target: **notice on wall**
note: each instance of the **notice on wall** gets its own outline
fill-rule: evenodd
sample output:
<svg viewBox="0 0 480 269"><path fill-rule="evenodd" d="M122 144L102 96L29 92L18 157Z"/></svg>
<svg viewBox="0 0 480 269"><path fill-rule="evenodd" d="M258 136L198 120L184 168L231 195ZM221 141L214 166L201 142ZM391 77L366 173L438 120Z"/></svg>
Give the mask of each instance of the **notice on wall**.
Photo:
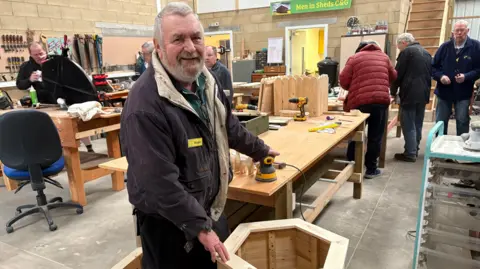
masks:
<svg viewBox="0 0 480 269"><path fill-rule="evenodd" d="M282 36L277 38L269 38L268 41L267 63L283 63L283 40Z"/></svg>
<svg viewBox="0 0 480 269"><path fill-rule="evenodd" d="M304 13L334 10L345 9L351 7L352 0L291 0L289 1L284 1L272 2L270 6L272 15L283 15Z"/></svg>

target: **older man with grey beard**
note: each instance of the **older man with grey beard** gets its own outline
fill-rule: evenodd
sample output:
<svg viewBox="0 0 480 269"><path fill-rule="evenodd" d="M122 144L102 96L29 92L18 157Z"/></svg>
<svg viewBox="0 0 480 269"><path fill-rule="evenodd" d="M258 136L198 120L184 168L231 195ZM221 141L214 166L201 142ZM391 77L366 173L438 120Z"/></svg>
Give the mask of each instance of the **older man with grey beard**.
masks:
<svg viewBox="0 0 480 269"><path fill-rule="evenodd" d="M143 247L142 269L175 268L216 268L216 255L225 262L230 258L222 242L228 235L227 223L223 211L227 198L228 185L232 177L229 158L229 147L258 160L270 155L276 156L280 153L271 149L258 138L245 129L231 112L230 104L222 89L204 64L205 50L203 28L198 18L189 6L183 3L173 2L164 7L155 19L154 34L155 51L152 56L152 64L133 86L122 113L121 124L121 141L128 163L128 192L130 201L134 206Z"/></svg>

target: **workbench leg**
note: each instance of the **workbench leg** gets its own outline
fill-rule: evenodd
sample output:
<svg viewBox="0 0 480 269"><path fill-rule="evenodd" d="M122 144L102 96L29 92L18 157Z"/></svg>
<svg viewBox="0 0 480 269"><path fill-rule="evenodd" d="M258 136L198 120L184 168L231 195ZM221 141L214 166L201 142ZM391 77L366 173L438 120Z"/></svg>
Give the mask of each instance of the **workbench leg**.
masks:
<svg viewBox="0 0 480 269"><path fill-rule="evenodd" d="M353 183L354 186L353 191L353 197L356 199L361 199L363 186L364 169L365 153L365 147L364 149L365 143L365 123L362 123L357 129L357 134L355 142L355 157L354 161L355 161L354 173L360 173L361 177L360 178L361 181L358 183Z"/></svg>
<svg viewBox="0 0 480 269"><path fill-rule="evenodd" d="M64 147L64 156L67 173L68 177L70 193L71 195L71 200L80 204L83 206L87 205L85 190L84 185L84 180L82 177L81 165L80 158L80 154L78 148Z"/></svg>
<svg viewBox="0 0 480 269"><path fill-rule="evenodd" d="M385 164L386 152L387 145L388 127L389 111L387 108L386 113L386 118L384 132L383 136L382 141L381 149L379 159L379 168L385 168Z"/></svg>
<svg viewBox="0 0 480 269"><path fill-rule="evenodd" d="M275 218L276 220L283 219L288 219L293 218L292 197L292 182L290 181L278 191L275 195Z"/></svg>
<svg viewBox="0 0 480 269"><path fill-rule="evenodd" d="M3 174L3 178L5 186L8 191L12 191L17 189L18 187L17 181L12 180L8 178L5 174L4 172ZM4 171L4 167L2 163L1 166L2 171Z"/></svg>
<svg viewBox="0 0 480 269"><path fill-rule="evenodd" d="M107 133L107 140L108 154L110 158L114 158L116 159L121 157L121 154L119 138L119 132L118 130L116 131L112 131ZM125 189L124 174L125 173L117 171L113 173L112 174L112 189L116 191L119 191Z"/></svg>

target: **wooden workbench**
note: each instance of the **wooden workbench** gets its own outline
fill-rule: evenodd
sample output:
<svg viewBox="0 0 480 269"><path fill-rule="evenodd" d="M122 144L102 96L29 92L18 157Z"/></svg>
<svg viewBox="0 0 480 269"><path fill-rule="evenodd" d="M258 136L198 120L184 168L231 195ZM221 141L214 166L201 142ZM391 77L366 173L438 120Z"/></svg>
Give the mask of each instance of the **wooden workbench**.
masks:
<svg viewBox="0 0 480 269"><path fill-rule="evenodd" d="M348 164L343 170L329 172L335 182L331 183L303 213L307 221L312 222L320 213L338 189L348 180L354 182L353 196L357 199L361 198L364 170L364 144L365 136L364 132L365 124L368 114L362 114L358 116L339 116L335 114L339 119L347 120L337 129L335 134L307 132L310 127L315 127L321 119L310 119L306 122L292 122L278 131L269 131L259 136L267 144L281 153L277 160L293 165L305 172L320 161L333 149L344 140L350 138L356 142L355 164ZM270 183L258 183L253 176L235 175L229 186L228 199L271 207L275 208L275 219L292 218L292 205L293 183L303 175L296 169L288 167L277 171L277 180ZM127 159L123 158L99 165L101 167L115 171L126 171L128 167Z"/></svg>
<svg viewBox="0 0 480 269"><path fill-rule="evenodd" d="M72 201L77 202L83 205L87 204L84 183L112 174L112 189L118 191L124 189L124 179L123 172L109 170L98 167L98 164L113 159L121 158L119 138L120 120L120 113L101 115L89 121L85 122L80 119L69 116L67 112L56 108L38 109L47 113L51 117L59 132L64 154L66 170L68 175L70 192ZM107 133L107 139L108 155L83 153L79 153L80 139L89 137L102 133ZM15 181L11 180L4 176L5 183L8 190L14 190L17 186ZM0 114L7 113L15 110L3 110Z"/></svg>
<svg viewBox="0 0 480 269"><path fill-rule="evenodd" d="M389 121L389 111L387 108L386 123L384 129L384 134L382 140L382 144L379 159L378 167L381 168L385 168L386 155L387 145L387 140L388 134L394 126L398 126L397 125L396 117L393 121ZM329 100L328 105L329 112L330 111L343 111L343 103L342 101L334 100ZM397 127L397 137L400 137L399 132L399 127ZM401 129L400 132L401 134Z"/></svg>

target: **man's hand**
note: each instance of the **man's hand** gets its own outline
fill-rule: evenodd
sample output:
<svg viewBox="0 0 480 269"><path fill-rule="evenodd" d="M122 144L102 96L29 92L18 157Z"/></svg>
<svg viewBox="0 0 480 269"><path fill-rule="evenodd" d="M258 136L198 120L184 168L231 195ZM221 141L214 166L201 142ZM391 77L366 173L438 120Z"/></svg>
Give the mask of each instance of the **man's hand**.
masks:
<svg viewBox="0 0 480 269"><path fill-rule="evenodd" d="M273 149L270 149L268 153L268 156L272 156L275 157L280 155L281 154L277 151Z"/></svg>
<svg viewBox="0 0 480 269"><path fill-rule="evenodd" d="M34 82L38 81L40 77L38 73L34 71L30 76L29 80L31 81L29 82Z"/></svg>
<svg viewBox="0 0 480 269"><path fill-rule="evenodd" d="M443 75L440 80L441 83L445 85L449 85L451 82L448 76Z"/></svg>
<svg viewBox="0 0 480 269"><path fill-rule="evenodd" d="M464 82L465 80L465 75L463 74L457 74L455 77L457 83L459 83L459 84Z"/></svg>
<svg viewBox="0 0 480 269"><path fill-rule="evenodd" d="M390 96L390 104L394 104L395 102L395 100L396 96Z"/></svg>
<svg viewBox="0 0 480 269"><path fill-rule="evenodd" d="M212 262L215 263L216 261L216 254L218 253L222 261L223 262L227 262L229 259L229 255L225 247L218 237L214 231L206 232L208 231L201 231L198 236L199 241L200 241L207 251L209 251L211 255Z"/></svg>

